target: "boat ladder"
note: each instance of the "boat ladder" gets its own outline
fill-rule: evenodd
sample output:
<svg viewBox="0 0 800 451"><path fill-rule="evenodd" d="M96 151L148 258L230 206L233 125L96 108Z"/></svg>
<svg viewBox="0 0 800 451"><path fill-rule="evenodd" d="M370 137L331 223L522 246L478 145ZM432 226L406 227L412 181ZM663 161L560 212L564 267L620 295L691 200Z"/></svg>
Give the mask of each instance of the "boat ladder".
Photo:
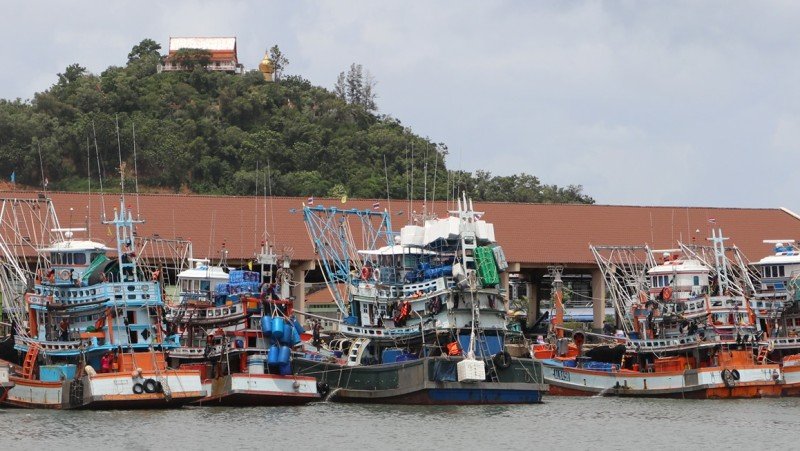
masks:
<svg viewBox="0 0 800 451"><path fill-rule="evenodd" d="M34 342L30 342L28 352L27 352L23 363L22 372L22 377L25 379L33 379L35 366L36 366L37 358L40 350L40 346Z"/></svg>
<svg viewBox="0 0 800 451"><path fill-rule="evenodd" d="M481 331L477 336L478 344L481 357L487 363L488 369L487 374L491 382L499 382L499 376L497 372L497 368L494 362L493 356L491 355L486 338L485 332Z"/></svg>
<svg viewBox="0 0 800 451"><path fill-rule="evenodd" d="M767 346L761 346L760 345L758 354L756 358L756 362L759 364L763 364L767 363L767 356L769 353L769 347Z"/></svg>

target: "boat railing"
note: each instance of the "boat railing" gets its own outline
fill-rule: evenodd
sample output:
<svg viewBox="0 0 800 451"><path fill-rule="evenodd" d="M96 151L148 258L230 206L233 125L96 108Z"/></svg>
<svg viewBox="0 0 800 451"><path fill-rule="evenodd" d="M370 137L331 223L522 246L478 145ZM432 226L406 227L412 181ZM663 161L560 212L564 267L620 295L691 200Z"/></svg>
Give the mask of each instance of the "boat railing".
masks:
<svg viewBox="0 0 800 451"><path fill-rule="evenodd" d="M662 339L629 340L628 345L629 349L640 351L649 351L681 348L694 346L700 343L711 341L718 341L717 337L710 338L708 337L702 341L696 336L687 336L678 338Z"/></svg>
<svg viewBox="0 0 800 451"><path fill-rule="evenodd" d="M15 345L22 347L28 348L33 345L39 346L43 352L68 351L76 350L81 348L82 342L78 341L61 342L59 341L41 341L18 335L15 338Z"/></svg>

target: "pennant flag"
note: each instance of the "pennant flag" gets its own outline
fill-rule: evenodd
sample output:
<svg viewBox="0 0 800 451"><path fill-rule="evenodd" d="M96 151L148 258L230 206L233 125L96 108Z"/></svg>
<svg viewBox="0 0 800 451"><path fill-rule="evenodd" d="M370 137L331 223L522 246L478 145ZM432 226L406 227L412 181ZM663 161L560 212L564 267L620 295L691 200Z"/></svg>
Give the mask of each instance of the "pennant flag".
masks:
<svg viewBox="0 0 800 451"><path fill-rule="evenodd" d="M479 213L475 213L474 217L475 217L476 220L480 220L482 216L483 215Z"/></svg>
<svg viewBox="0 0 800 451"><path fill-rule="evenodd" d="M341 199L341 203L343 204L347 202L347 195L343 195Z"/></svg>
<svg viewBox="0 0 800 451"><path fill-rule="evenodd" d="M248 268L251 272L253 268L253 263L254 262L250 261L248 263Z"/></svg>
<svg viewBox="0 0 800 451"><path fill-rule="evenodd" d="M312 195L311 197L309 197L307 201L307 205L313 205L314 203L314 199Z"/></svg>
<svg viewBox="0 0 800 451"><path fill-rule="evenodd" d="M714 218L709 218L707 223L714 224L716 223L716 219Z"/></svg>
<svg viewBox="0 0 800 451"><path fill-rule="evenodd" d="M16 179L15 172L15 171L11 173L10 180L13 185L14 184Z"/></svg>
<svg viewBox="0 0 800 451"><path fill-rule="evenodd" d="M49 182L48 178L45 178L44 181L44 188L47 188L48 184L49 186Z"/></svg>
<svg viewBox="0 0 800 451"><path fill-rule="evenodd" d="M374 202L373 205L373 210L379 210L380 206L380 203L378 202Z"/></svg>

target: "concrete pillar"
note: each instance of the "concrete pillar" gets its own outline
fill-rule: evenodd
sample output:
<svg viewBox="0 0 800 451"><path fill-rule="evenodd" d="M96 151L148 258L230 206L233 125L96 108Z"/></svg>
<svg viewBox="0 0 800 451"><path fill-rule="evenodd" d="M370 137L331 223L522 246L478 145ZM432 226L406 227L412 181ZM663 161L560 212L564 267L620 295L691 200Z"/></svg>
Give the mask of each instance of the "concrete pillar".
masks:
<svg viewBox="0 0 800 451"><path fill-rule="evenodd" d="M308 271L315 269L315 261L308 261L293 267L294 275L293 279L294 289L294 308L304 312L306 311L306 306L305 297L306 293L305 278ZM298 314L298 319L302 322L306 321L304 315Z"/></svg>
<svg viewBox="0 0 800 451"><path fill-rule="evenodd" d="M593 327L596 331L602 329L605 317L606 285L604 277L599 268L591 270L591 281L593 304Z"/></svg>
<svg viewBox="0 0 800 451"><path fill-rule="evenodd" d="M527 326L531 327L538 318L539 314L540 307L540 303L538 297L538 285L531 282L526 283L526 288L528 300L528 304L527 309L528 309L527 318Z"/></svg>

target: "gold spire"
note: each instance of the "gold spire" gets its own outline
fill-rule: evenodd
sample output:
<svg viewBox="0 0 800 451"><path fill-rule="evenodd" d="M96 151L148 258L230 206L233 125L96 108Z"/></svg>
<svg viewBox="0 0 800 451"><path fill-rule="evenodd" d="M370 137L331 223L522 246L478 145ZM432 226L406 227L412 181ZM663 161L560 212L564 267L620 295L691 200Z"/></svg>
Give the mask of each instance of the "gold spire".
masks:
<svg viewBox="0 0 800 451"><path fill-rule="evenodd" d="M262 60L259 65L259 71L263 74L265 81L273 81L274 68L274 64L272 60L271 60L269 56L269 52L266 52Z"/></svg>

